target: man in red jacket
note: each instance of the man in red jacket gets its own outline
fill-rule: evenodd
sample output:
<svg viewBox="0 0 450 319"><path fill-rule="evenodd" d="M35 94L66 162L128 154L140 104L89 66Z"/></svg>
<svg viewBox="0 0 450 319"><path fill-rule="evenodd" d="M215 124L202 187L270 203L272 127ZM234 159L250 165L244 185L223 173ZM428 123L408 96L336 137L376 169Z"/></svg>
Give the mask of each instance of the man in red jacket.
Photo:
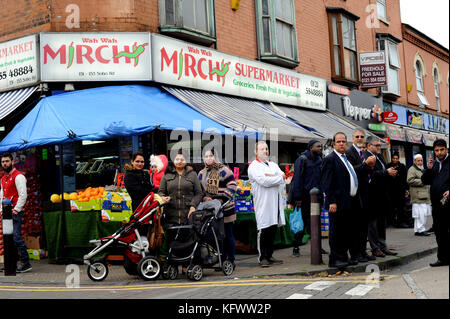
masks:
<svg viewBox="0 0 450 319"><path fill-rule="evenodd" d="M24 215L24 210L23 212L27 197L27 192L26 179L24 175L14 168L14 160L12 155L4 153L1 157L1 164L4 171L4 174L1 179L0 204L5 199L10 199L12 203L13 225L13 236L15 245L18 251L19 257L21 264L16 271L19 273L30 271L32 268L29 259L26 244L21 234L21 229L22 219ZM0 215L2 210L1 205L0 206Z"/></svg>

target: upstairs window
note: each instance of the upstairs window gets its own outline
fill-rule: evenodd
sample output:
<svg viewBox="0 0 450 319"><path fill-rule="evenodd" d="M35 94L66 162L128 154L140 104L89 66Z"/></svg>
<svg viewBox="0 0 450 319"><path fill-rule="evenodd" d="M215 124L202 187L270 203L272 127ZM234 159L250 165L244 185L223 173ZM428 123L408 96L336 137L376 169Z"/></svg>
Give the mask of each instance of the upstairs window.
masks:
<svg viewBox="0 0 450 319"><path fill-rule="evenodd" d="M386 59L388 70L387 68L388 76L388 85L382 88L384 94L391 94L396 96L400 96L399 71L401 67L399 54L398 49L398 44L394 41L389 38L378 38L378 49L385 52Z"/></svg>
<svg viewBox="0 0 450 319"><path fill-rule="evenodd" d="M386 0L377 0L377 8L378 18L382 19L383 20L387 20L386 5Z"/></svg>
<svg viewBox="0 0 450 319"><path fill-rule="evenodd" d="M439 77L438 70L435 68L433 73L434 87L436 102L437 113L441 111L440 102L439 84Z"/></svg>
<svg viewBox="0 0 450 319"><path fill-rule="evenodd" d="M357 55L356 33L355 22L359 18L353 15L349 15L339 11L328 9L329 15L330 48L332 65L332 80L338 82L349 82L346 83L354 86L359 85L359 77Z"/></svg>
<svg viewBox="0 0 450 319"><path fill-rule="evenodd" d="M216 41L216 37L214 25L215 14L214 13L214 0L159 0L159 7L160 27L161 33L167 34L201 44L210 45Z"/></svg>
<svg viewBox="0 0 450 319"><path fill-rule="evenodd" d="M429 104L424 94L423 75L423 70L421 65L419 61L416 61L415 68L416 80L417 92L418 96L419 106L423 107Z"/></svg>
<svg viewBox="0 0 450 319"><path fill-rule="evenodd" d="M256 9L258 36L258 43L259 53L261 60L287 67L296 67L299 63L298 59L295 14L294 0L256 0Z"/></svg>

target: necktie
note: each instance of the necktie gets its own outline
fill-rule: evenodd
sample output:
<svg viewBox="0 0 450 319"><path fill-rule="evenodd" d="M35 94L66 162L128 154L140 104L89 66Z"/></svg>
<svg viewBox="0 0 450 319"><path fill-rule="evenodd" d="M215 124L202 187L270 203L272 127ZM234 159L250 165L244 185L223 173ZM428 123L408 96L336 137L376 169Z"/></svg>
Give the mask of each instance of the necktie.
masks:
<svg viewBox="0 0 450 319"><path fill-rule="evenodd" d="M349 170L354 179L356 187L358 187L358 180L355 172L353 168L348 161L345 154L342 154L343 159Z"/></svg>
<svg viewBox="0 0 450 319"><path fill-rule="evenodd" d="M364 155L362 151L360 151L360 156L361 160L364 160Z"/></svg>

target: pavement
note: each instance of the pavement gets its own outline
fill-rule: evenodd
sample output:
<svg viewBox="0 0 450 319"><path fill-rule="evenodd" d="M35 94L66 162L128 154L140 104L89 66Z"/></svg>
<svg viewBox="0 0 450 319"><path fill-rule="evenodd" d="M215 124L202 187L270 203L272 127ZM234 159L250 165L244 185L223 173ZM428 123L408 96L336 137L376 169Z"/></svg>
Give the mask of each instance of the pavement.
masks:
<svg viewBox="0 0 450 319"><path fill-rule="evenodd" d="M236 268L230 278L255 278L269 276L297 275L310 276L327 273L331 275L337 273L338 269L328 267L328 255L322 255L323 262L319 265L311 265L310 242L300 247L300 257L292 257L292 247L276 249L273 256L284 261L282 265L272 265L267 268L259 267L256 254L245 254L237 253L236 258ZM416 237L412 228L403 229L393 228L387 228L387 242L390 249L398 253L398 256L389 256L353 266L349 266L344 270L350 273L363 273L374 267L369 264L375 264L382 271L397 266L406 264L437 252L437 246L434 234L428 237ZM31 260L33 269L29 272L7 277L0 272L0 283L20 284L63 285L74 279L74 275L78 276L80 285L99 285L88 278L85 265L69 265L49 263L49 259ZM126 273L122 265L114 264L109 267L109 275L102 283L102 285L126 285L132 283L143 282L138 276L131 276ZM217 272L211 269L205 269L203 278L207 280L223 280L226 276L221 272ZM322 238L322 247L329 252L328 238ZM183 278L180 270L179 279Z"/></svg>

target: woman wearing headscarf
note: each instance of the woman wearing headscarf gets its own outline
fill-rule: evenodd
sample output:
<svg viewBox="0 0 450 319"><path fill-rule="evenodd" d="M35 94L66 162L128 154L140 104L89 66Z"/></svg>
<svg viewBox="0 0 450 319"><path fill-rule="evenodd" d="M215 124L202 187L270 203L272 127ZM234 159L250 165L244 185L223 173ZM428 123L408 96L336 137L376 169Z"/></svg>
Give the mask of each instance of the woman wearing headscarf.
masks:
<svg viewBox="0 0 450 319"><path fill-rule="evenodd" d="M200 171L198 176L205 193L204 201L211 200L216 195L221 195L232 200L224 207L224 226L225 230L224 247L224 255L235 267L235 241L233 233L233 223L236 219L234 196L237 185L232 171L228 167L221 163L219 163L215 156L214 149L212 149L205 152L204 159L205 167Z"/></svg>

